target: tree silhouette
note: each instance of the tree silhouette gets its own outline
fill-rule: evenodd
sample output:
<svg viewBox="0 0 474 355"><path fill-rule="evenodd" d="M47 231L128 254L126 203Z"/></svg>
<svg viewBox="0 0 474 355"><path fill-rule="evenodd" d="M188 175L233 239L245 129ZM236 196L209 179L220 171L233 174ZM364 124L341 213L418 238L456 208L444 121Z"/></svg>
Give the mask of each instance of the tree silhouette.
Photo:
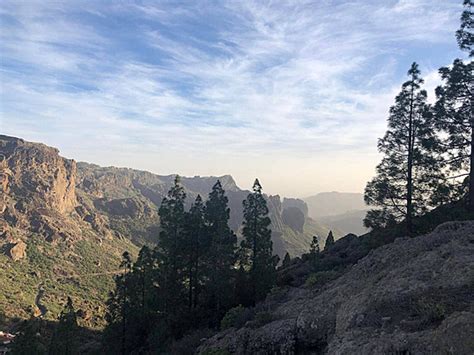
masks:
<svg viewBox="0 0 474 355"><path fill-rule="evenodd" d="M248 263L253 303L263 300L275 283L276 277L275 269L279 258L272 255L272 250L271 231L269 227L271 223L268 213L269 211L264 197L262 193L262 188L257 178L252 191L243 202L244 211L243 234L244 239L240 245L249 256Z"/></svg>
<svg viewBox="0 0 474 355"><path fill-rule="evenodd" d="M328 235L325 242L325 246L324 249L326 250L333 245L335 241L334 238L332 231L329 231Z"/></svg>
<svg viewBox="0 0 474 355"><path fill-rule="evenodd" d="M413 63L408 73L409 79L402 85L402 89L395 99L395 104L391 107L388 122L388 129L384 137L378 141L378 150L385 155L376 169L377 175L366 186L364 198L367 204L378 207L368 212L363 224L370 228L379 228L405 219L407 234L411 235L413 231L413 217L426 211L435 202L433 198L434 192L443 181L442 172L442 162L439 155L440 147L429 106L426 102L428 93L420 88L423 82L417 64Z"/></svg>
<svg viewBox="0 0 474 355"><path fill-rule="evenodd" d="M460 48L468 52L470 57L474 57L474 11L473 13L474 2L471 0L464 0L463 4L465 8L461 16L461 24L459 29L456 33L456 37Z"/></svg>

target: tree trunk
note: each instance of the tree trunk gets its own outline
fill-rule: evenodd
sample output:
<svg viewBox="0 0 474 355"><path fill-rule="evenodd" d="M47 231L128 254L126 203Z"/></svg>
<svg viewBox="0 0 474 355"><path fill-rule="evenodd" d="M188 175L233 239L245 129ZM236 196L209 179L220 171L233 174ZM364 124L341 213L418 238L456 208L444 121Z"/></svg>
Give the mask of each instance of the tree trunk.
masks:
<svg viewBox="0 0 474 355"><path fill-rule="evenodd" d="M469 184L469 201L468 208L470 212L474 212L474 117L472 117L471 120L471 140L470 144L471 144L470 159L470 163Z"/></svg>
<svg viewBox="0 0 474 355"><path fill-rule="evenodd" d="M413 210L412 206L413 184L413 180L412 176L413 168L413 148L414 144L413 129L413 107L414 93L412 88L411 96L410 101L409 124L408 141L408 155L407 170L408 168L407 177L407 185L406 208L406 231L408 236L411 236L413 231L412 224L412 220Z"/></svg>

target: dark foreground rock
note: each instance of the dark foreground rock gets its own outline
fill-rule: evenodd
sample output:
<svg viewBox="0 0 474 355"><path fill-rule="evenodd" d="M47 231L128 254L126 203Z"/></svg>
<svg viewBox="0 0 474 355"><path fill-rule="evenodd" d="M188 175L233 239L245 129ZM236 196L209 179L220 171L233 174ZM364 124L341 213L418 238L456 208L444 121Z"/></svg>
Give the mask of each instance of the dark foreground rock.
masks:
<svg viewBox="0 0 474 355"><path fill-rule="evenodd" d="M430 234L412 239L406 238L397 239L394 243L378 248L362 259L339 278L320 289L304 287L289 289L280 302L273 302L272 297L261 307L268 310L270 322L256 327L254 322L249 322L240 329L231 328L210 338L197 351L201 353L211 353L219 348L223 353L250 354L474 354L474 257L474 221L464 222L451 222L443 224Z"/></svg>

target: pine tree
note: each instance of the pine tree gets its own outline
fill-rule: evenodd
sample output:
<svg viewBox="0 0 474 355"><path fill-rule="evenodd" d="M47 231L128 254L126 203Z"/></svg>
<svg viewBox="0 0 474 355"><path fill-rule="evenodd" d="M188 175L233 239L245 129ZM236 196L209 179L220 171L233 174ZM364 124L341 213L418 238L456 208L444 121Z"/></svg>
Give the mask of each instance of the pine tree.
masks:
<svg viewBox="0 0 474 355"><path fill-rule="evenodd" d="M402 85L402 89L395 99L395 104L391 107L388 122L388 129L384 137L378 141L378 150L385 155L377 168L377 176L367 184L364 198L366 203L378 208L368 212L363 224L370 228L380 228L405 219L407 234L411 235L413 231L413 217L427 211L435 203L433 196L439 185L444 182L439 155L439 146L429 106L426 102L427 98L427 91L419 89L423 82L417 64L413 63L408 73L409 79Z"/></svg>
<svg viewBox="0 0 474 355"><path fill-rule="evenodd" d="M272 255L272 250L271 231L269 228L271 222L268 216L269 212L266 201L263 195L261 186L257 178L253 186L253 190L243 202L244 211L243 234L244 239L241 244L241 248L249 255L248 264L250 275L251 291L253 304L264 299L266 295L274 285L276 280L276 266L278 262L278 257Z"/></svg>
<svg viewBox="0 0 474 355"><path fill-rule="evenodd" d="M234 268L236 260L235 250L237 239L235 235L228 225L230 214L230 210L228 207L228 199L222 186L219 180L213 186L206 203L205 216L207 227L207 238L209 238L209 247L206 260L207 272L209 279L206 288L208 302L208 306L211 310L213 319L211 326L219 326L220 319L231 305L233 300L233 291L232 284L234 276Z"/></svg>
<svg viewBox="0 0 474 355"><path fill-rule="evenodd" d="M73 306L72 299L68 296L67 302L58 319L59 320L52 338L50 347L49 354L54 355L66 355L78 353L75 334L78 328L76 311Z"/></svg>
<svg viewBox="0 0 474 355"><path fill-rule="evenodd" d="M132 307L130 294L132 289L131 283L132 264L130 254L124 251L120 267L124 273L115 276L115 290L110 292L107 302L107 311L106 316L107 326L104 332L105 341L107 347L111 352L125 354L129 352L129 337L127 337L127 330L129 327Z"/></svg>
<svg viewBox="0 0 474 355"><path fill-rule="evenodd" d="M139 253L136 261L131 267L131 271L127 276L127 280L129 293L127 331L128 349L147 349L149 343L147 343L150 331L156 322L156 312L158 308L158 294L154 285L158 268L155 256L152 250L148 246L143 246Z"/></svg>
<svg viewBox="0 0 474 355"><path fill-rule="evenodd" d="M474 62L470 61L465 63L460 59L455 59L451 67L444 67L438 70L444 83L436 89L437 100L435 107L437 127L445 133L444 147L448 155L447 163L451 172L453 185L446 188L447 192L464 194L465 190L464 182L461 178L468 176L468 193L469 211L474 213L474 76ZM474 29L473 2L469 0L464 1L465 10L461 17L461 25L456 35L460 48L469 52L470 57L474 56ZM459 196L455 194L450 198L458 198Z"/></svg>
<svg viewBox="0 0 474 355"><path fill-rule="evenodd" d="M291 263L291 258L288 252L286 252L286 253L283 260L282 265L284 267L286 267L290 265Z"/></svg>
<svg viewBox="0 0 474 355"><path fill-rule="evenodd" d="M440 74L443 80L443 85L438 87L436 90L437 101L435 105L435 111L437 119L437 127L443 131L446 137L444 146L448 154L448 158L447 162L452 174L453 184L460 180L461 184L456 184L459 189L451 188L447 192L453 192L457 190L465 190L462 185L461 177L469 176L468 194L469 210L474 213L474 79L473 75L474 69L474 62L470 62L465 65L460 59L456 59L451 68L445 67L440 69Z"/></svg>
<svg viewBox="0 0 474 355"><path fill-rule="evenodd" d="M185 251L187 259L188 308L195 310L198 307L200 290L204 282L204 277L202 267L203 261L203 257L207 252L206 248L208 244L206 240L206 229L204 216L205 214L205 207L200 195L198 195L186 216L185 230L186 234L186 238Z"/></svg>
<svg viewBox="0 0 474 355"><path fill-rule="evenodd" d="M186 311L186 289L184 284L186 263L185 250L186 239L185 226L185 215L184 206L186 194L180 183L180 177L176 175L173 185L165 198L163 198L159 211L161 231L158 246L156 250L156 254L159 260L158 277L158 283L160 287L160 312L163 320L171 332L175 336L179 336L182 331L182 321L186 319L183 316Z"/></svg>
<svg viewBox="0 0 474 355"><path fill-rule="evenodd" d="M464 4L465 9L462 14L461 19L461 24L460 29L456 32L456 36L459 46L463 50L468 51L470 57L474 57L474 10L473 12L474 2L471 0L464 0L463 4Z"/></svg>
<svg viewBox="0 0 474 355"><path fill-rule="evenodd" d="M326 250L333 245L335 241L334 238L332 231L329 231L328 235L325 242L325 245L324 249Z"/></svg>
<svg viewBox="0 0 474 355"><path fill-rule="evenodd" d="M318 238L317 236L313 236L312 241L310 247L310 255L313 256L318 255L320 251L319 243Z"/></svg>

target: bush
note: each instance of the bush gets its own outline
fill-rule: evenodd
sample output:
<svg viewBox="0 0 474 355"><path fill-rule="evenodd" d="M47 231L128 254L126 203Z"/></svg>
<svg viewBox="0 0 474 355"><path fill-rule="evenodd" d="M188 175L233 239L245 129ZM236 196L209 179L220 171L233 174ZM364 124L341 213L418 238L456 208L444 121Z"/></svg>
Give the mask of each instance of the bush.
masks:
<svg viewBox="0 0 474 355"><path fill-rule="evenodd" d="M416 302L416 310L419 315L424 318L425 321L429 323L436 323L441 321L445 318L446 310L443 304L434 302L433 300L429 300L425 298L422 298Z"/></svg>
<svg viewBox="0 0 474 355"><path fill-rule="evenodd" d="M269 312L263 311L265 312L258 312L255 316L255 318L253 324L256 328L260 327L273 321L275 319L274 318L270 312Z"/></svg>
<svg viewBox="0 0 474 355"><path fill-rule="evenodd" d="M180 339L172 343L169 351L173 354L180 355L180 354L185 355L194 353L201 343L201 340L207 338L213 334L211 330L207 329L199 329L184 336Z"/></svg>
<svg viewBox="0 0 474 355"><path fill-rule="evenodd" d="M240 328L245 325L246 322L250 320L254 317L254 311L251 309L245 308L241 305L230 309L225 315L221 321L221 329L226 329L234 327L235 328Z"/></svg>
<svg viewBox="0 0 474 355"><path fill-rule="evenodd" d="M335 271L331 270L332 271L323 271L315 273L310 274L306 280L305 285L307 287L313 287L318 286L320 287L331 281L336 279L337 278L341 275L340 272Z"/></svg>
<svg viewBox="0 0 474 355"><path fill-rule="evenodd" d="M267 296L267 302L272 302L270 301L276 302L280 302L286 299L286 297L288 292L288 288L275 286L270 290L270 292Z"/></svg>

